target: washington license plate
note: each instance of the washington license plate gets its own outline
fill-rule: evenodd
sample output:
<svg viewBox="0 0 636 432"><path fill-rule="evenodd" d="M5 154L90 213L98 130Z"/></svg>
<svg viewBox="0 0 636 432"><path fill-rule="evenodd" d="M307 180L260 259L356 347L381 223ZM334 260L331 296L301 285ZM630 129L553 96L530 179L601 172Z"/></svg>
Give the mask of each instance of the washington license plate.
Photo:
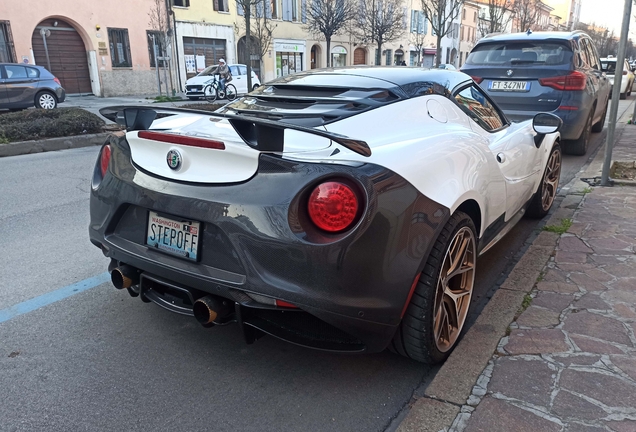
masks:
<svg viewBox="0 0 636 432"><path fill-rule="evenodd" d="M491 81L489 84L489 90L496 91L513 91L526 92L530 90L530 82L520 81Z"/></svg>
<svg viewBox="0 0 636 432"><path fill-rule="evenodd" d="M168 253L190 259L196 261L199 247L200 229L200 222L192 221L176 220L163 216L151 211L149 212L146 244L151 247L164 251Z"/></svg>

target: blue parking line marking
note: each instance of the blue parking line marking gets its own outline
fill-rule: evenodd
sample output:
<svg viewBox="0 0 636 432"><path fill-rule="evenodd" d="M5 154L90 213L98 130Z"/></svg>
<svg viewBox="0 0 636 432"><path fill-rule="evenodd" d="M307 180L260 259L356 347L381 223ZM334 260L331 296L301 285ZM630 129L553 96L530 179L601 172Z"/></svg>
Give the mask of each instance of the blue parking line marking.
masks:
<svg viewBox="0 0 636 432"><path fill-rule="evenodd" d="M28 300L17 304L5 309L0 310L0 324L11 319L64 299L110 281L110 275L107 271L98 275L58 289Z"/></svg>

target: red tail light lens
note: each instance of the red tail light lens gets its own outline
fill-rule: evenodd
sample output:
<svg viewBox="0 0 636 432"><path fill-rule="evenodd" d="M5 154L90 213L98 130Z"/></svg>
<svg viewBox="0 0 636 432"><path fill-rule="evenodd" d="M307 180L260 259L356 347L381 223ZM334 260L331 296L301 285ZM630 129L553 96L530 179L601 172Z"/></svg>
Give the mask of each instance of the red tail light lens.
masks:
<svg viewBox="0 0 636 432"><path fill-rule="evenodd" d="M623 70L622 75L627 75L628 73L628 71L627 70Z"/></svg>
<svg viewBox="0 0 636 432"><path fill-rule="evenodd" d="M286 302L285 301L276 299L275 301L275 305L278 307L294 308L298 308L296 305Z"/></svg>
<svg viewBox="0 0 636 432"><path fill-rule="evenodd" d="M61 84L60 80L56 77L54 77L53 81L54 79L54 83L55 82L59 85L61 86Z"/></svg>
<svg viewBox="0 0 636 432"><path fill-rule="evenodd" d="M110 145L105 145L102 149L100 157L100 168L102 176L103 177L104 177L108 169L109 164L111 157L111 149Z"/></svg>
<svg viewBox="0 0 636 432"><path fill-rule="evenodd" d="M223 142L190 136L168 133L164 133L149 131L141 131L137 133L139 138L181 145L211 149L224 150L225 146Z"/></svg>
<svg viewBox="0 0 636 432"><path fill-rule="evenodd" d="M541 85L564 91L575 91L584 90L586 87L586 83L587 79L586 75L578 71L574 71L568 75L538 79Z"/></svg>
<svg viewBox="0 0 636 432"><path fill-rule="evenodd" d="M321 184L314 189L309 198L308 207L308 212L311 220L317 227L325 231L332 233L340 232L350 227L355 221L358 213L359 203L358 197L352 188L345 184L340 182L330 181Z"/></svg>
<svg viewBox="0 0 636 432"><path fill-rule="evenodd" d="M475 76L471 76L471 77L475 83L480 84L482 82L484 78Z"/></svg>

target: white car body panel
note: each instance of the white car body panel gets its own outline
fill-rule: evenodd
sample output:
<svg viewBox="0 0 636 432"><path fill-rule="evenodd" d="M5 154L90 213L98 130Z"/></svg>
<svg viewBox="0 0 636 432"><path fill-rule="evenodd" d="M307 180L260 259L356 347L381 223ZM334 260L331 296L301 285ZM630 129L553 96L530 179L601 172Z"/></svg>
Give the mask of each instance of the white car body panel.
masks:
<svg viewBox="0 0 636 432"><path fill-rule="evenodd" d="M372 163L390 169L403 177L424 195L454 211L467 200L475 200L482 212L480 233L503 215L506 222L519 215L519 211L537 189L551 150L560 134L556 133L546 135L539 149L535 146L532 121L514 123L494 133L485 131L448 98L438 95L427 95L384 106L326 125L323 129L367 142L371 150L371 157L363 156L326 138L291 129L285 130L284 158L315 163L338 163L350 165ZM225 183L245 181L257 172L260 152L244 143L226 119L208 117L204 114L184 113L156 120L151 129L170 129L170 133L190 135L222 141L227 146L225 150L203 149L137 138L137 132L127 132L133 162L156 175L175 180L206 183ZM178 171L171 170L166 163L166 155L170 149L177 149L186 161Z"/></svg>

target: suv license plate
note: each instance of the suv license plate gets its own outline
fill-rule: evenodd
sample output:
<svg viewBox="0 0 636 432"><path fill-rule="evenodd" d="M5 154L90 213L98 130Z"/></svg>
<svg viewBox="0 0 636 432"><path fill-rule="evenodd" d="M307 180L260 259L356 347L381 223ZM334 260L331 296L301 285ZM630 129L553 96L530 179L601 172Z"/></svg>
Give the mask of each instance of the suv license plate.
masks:
<svg viewBox="0 0 636 432"><path fill-rule="evenodd" d="M491 81L489 84L489 90L496 91L511 91L526 92L530 90L530 82L520 81Z"/></svg>
<svg viewBox="0 0 636 432"><path fill-rule="evenodd" d="M163 216L161 216L154 212L149 211L146 244L149 246L171 254L183 257L195 261L197 260L199 245L200 222L183 220L177 220Z"/></svg>

